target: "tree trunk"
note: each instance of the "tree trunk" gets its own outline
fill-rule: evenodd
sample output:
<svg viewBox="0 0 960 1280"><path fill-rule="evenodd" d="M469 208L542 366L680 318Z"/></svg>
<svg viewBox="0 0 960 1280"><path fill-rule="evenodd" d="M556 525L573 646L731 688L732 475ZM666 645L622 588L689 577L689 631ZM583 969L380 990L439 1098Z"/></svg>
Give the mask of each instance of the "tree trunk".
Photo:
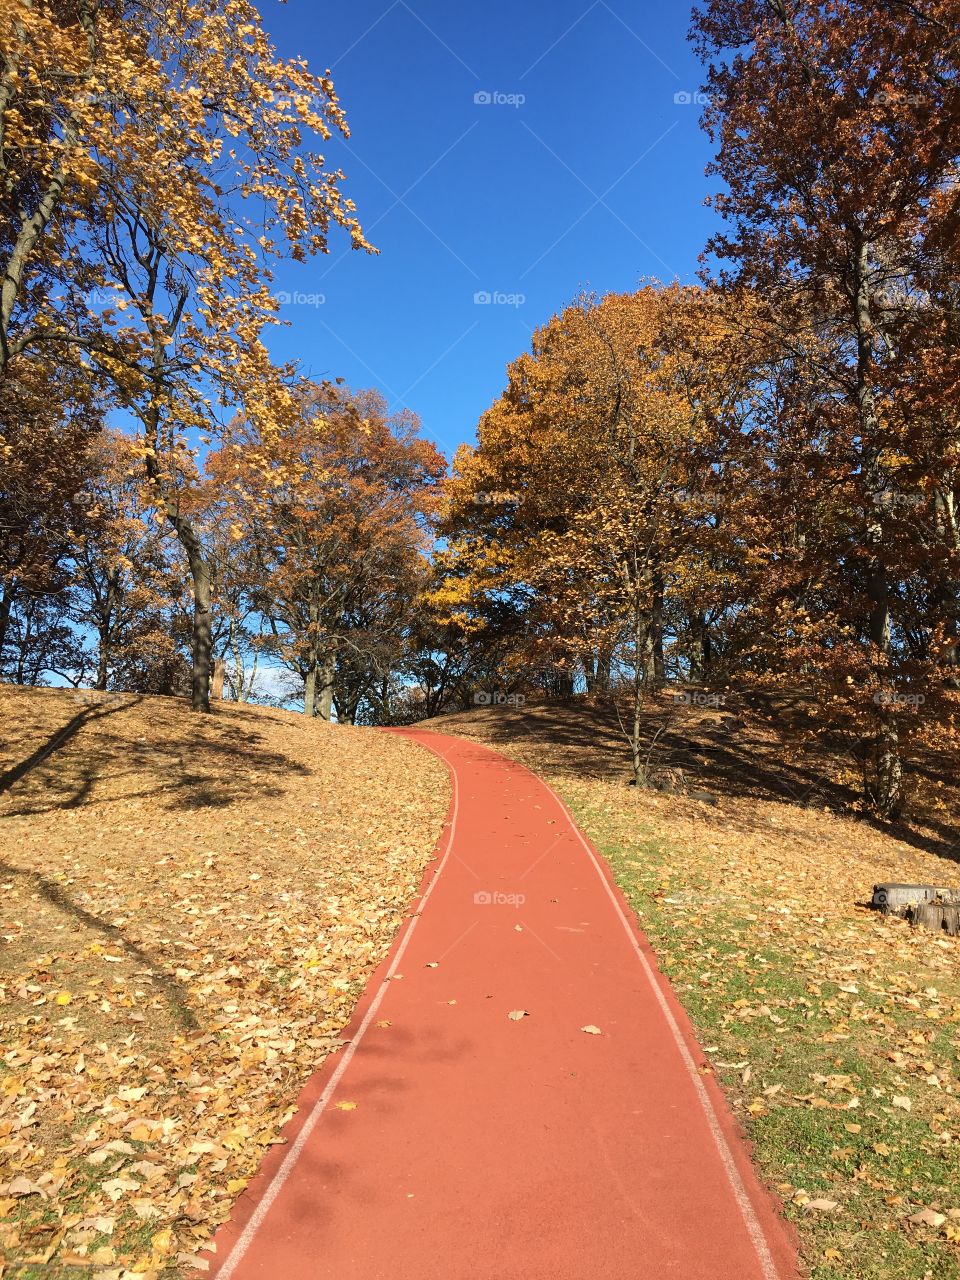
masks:
<svg viewBox="0 0 960 1280"><path fill-rule="evenodd" d="M597 653L593 651L586 651L581 658L587 691L588 695L597 692L599 659Z"/></svg>
<svg viewBox="0 0 960 1280"><path fill-rule="evenodd" d="M610 647L603 647L600 652L598 664L598 688L600 692L605 693L609 692L611 683L612 661L613 656Z"/></svg>
<svg viewBox="0 0 960 1280"><path fill-rule="evenodd" d="M193 710L205 713L210 712L210 688L212 653L212 577L209 564L200 556L190 556L189 560L194 592L194 603L192 649L192 676L191 699Z"/></svg>
<svg viewBox="0 0 960 1280"><path fill-rule="evenodd" d="M304 688L304 715L312 717L317 714L316 700L317 682L317 669L316 662L312 661L305 675Z"/></svg>
<svg viewBox="0 0 960 1280"><path fill-rule="evenodd" d="M333 700L336 670L336 653L327 653L320 664L317 691L317 714L325 721L332 722L333 708Z"/></svg>
<svg viewBox="0 0 960 1280"><path fill-rule="evenodd" d="M891 654L891 617L889 575L885 559L884 479L882 463L882 444L873 384L873 341L875 333L870 287L869 243L861 240L856 251L854 297L857 349L855 398L859 417L861 438L865 441L863 471L869 508L866 519L866 541L870 556L867 571L866 588L869 610L869 633L871 642L880 657L880 678L887 680L886 660ZM899 810L902 794L902 768L899 739L894 714L881 706L877 719L877 739L875 749L875 795L871 798L880 817L890 817Z"/></svg>
<svg viewBox="0 0 960 1280"><path fill-rule="evenodd" d="M665 679L665 666L663 638L664 587L662 575L658 571L654 575L652 598L652 606L650 624L650 657L647 672L654 683L663 683Z"/></svg>
<svg viewBox="0 0 960 1280"><path fill-rule="evenodd" d="M7 582L3 586L3 593L0 597L0 655L2 655L8 629L13 599L13 589L11 583Z"/></svg>
<svg viewBox="0 0 960 1280"><path fill-rule="evenodd" d="M178 495L168 491L156 448L150 448L144 458L147 475L154 484L163 510L186 555L192 580L194 601L192 636L192 672L191 701L193 710L205 713L210 711L209 692L212 656L212 575L211 566L204 556L202 543L190 519L181 512ZM157 411L153 410L154 420L148 424L147 442L155 438L158 430Z"/></svg>
<svg viewBox="0 0 960 1280"><path fill-rule="evenodd" d="M103 692L107 690L109 669L109 639L106 629L101 626L98 631L97 670L94 688L98 691Z"/></svg>
<svg viewBox="0 0 960 1280"><path fill-rule="evenodd" d="M222 700L224 696L224 688L226 672L225 659L219 658L213 662L212 688L211 690L213 699L218 700Z"/></svg>

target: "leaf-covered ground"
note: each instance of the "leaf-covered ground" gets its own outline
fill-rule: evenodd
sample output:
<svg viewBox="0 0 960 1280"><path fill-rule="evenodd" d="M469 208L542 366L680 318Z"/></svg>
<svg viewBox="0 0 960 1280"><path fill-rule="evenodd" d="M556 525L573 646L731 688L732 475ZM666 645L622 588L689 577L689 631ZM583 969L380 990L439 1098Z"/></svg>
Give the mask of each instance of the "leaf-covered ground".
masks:
<svg viewBox="0 0 960 1280"><path fill-rule="evenodd" d="M888 880L960 884L960 868L948 837L956 816L939 806L929 825L888 834L850 816L801 805L791 794L797 783L787 748L765 724L744 717L737 740L716 739L714 718L692 712L673 727L693 784L706 778L717 804L628 787L627 756L604 718L584 702L563 706L491 709L435 719L430 727L487 742L541 773L562 793L584 829L607 857L638 913L752 1142L761 1171L777 1191L799 1232L805 1265L816 1280L956 1280L960 1275L960 941L922 931L867 909L873 883Z"/></svg>
<svg viewBox="0 0 960 1280"><path fill-rule="evenodd" d="M3 1007L3 1046L0 1061L0 1272L19 1279L185 1273L277 1137L306 1078L334 1049L359 993L394 936L439 836L450 795L446 771L429 753L392 735L309 722L291 713L219 704L210 718L194 717L179 700L0 688L0 997Z"/></svg>

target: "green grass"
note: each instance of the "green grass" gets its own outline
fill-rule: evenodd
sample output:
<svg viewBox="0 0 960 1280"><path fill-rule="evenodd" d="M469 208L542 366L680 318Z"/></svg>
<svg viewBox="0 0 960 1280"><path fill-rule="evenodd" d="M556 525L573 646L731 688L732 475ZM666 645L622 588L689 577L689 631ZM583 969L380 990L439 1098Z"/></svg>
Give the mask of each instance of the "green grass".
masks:
<svg viewBox="0 0 960 1280"><path fill-rule="evenodd" d="M925 1206L943 1212L960 1206L960 1162L957 1142L940 1139L942 1094L909 1088L915 1099L910 1113L891 1105L893 1097L906 1094L902 1063L890 1060L891 1045L915 1045L914 1053L956 1067L957 1025L931 1027L920 1009L861 980L855 998L818 972L817 953L803 950L802 921L790 922L792 947L758 937L757 920L770 904L769 887L744 885L736 896L717 893L708 855L696 860L638 828L636 810L571 784L562 789L578 821L606 858L646 931L751 1142L761 1176L780 1197L801 1238L803 1259L813 1280L960 1280L960 1253L946 1231L951 1224L960 1239L960 1220L935 1228L910 1224L906 1219ZM834 1211L805 1209L802 1196L837 1201Z"/></svg>

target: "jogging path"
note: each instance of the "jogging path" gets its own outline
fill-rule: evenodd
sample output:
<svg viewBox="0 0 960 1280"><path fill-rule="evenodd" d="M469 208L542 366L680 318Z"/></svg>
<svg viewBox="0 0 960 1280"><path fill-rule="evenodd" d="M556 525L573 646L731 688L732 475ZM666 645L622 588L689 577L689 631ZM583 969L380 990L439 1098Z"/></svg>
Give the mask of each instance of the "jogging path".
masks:
<svg viewBox="0 0 960 1280"><path fill-rule="evenodd" d="M445 833L410 917L361 1000L339 1053L331 1056L303 1092L297 1116L218 1234L210 1272L221 1280L772 1280L791 1280L797 1273L791 1234L753 1172L745 1145L694 1040L688 1022L606 869L552 791L525 768L477 744L425 731L403 731L447 760L454 794Z"/></svg>

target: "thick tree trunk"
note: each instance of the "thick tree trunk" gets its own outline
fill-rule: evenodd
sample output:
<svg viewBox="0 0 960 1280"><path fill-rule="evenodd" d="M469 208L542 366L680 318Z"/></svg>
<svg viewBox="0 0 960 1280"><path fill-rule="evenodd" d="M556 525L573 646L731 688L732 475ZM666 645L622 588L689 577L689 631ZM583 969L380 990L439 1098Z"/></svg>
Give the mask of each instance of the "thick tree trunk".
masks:
<svg viewBox="0 0 960 1280"><path fill-rule="evenodd" d="M598 659L596 652L588 651L582 654L581 659L585 680L587 693L592 694L597 691Z"/></svg>
<svg viewBox="0 0 960 1280"><path fill-rule="evenodd" d="M181 511L177 494L168 490L156 449L146 451L145 464L148 476L155 485L162 508L186 555L193 585L192 668L191 698L192 710L209 714L210 700L209 692L212 658L212 569L203 552L203 545L191 521ZM155 440L158 427L154 410L154 421L148 424L147 441Z"/></svg>
<svg viewBox="0 0 960 1280"><path fill-rule="evenodd" d="M317 670L316 663L312 662L306 673L304 683L304 705L303 709L306 716L312 717L317 714L316 700L317 684Z"/></svg>
<svg viewBox="0 0 960 1280"><path fill-rule="evenodd" d="M886 679L885 659L890 656L892 644L889 574L885 554L885 523L883 501L885 482L882 464L882 444L873 384L873 345L875 333L870 282L869 244L862 240L856 251L854 297L857 351L855 398L859 417L861 438L865 441L863 471L869 507L866 520L866 540L869 557L866 586L869 613L868 626L871 644L880 656L880 679ZM898 811L902 797L902 768L899 738L894 715L885 707L879 707L875 751L873 806L880 817L891 817Z"/></svg>
<svg viewBox="0 0 960 1280"><path fill-rule="evenodd" d="M326 653L319 667L317 690L317 714L325 721L332 722L336 668L336 653Z"/></svg>
<svg viewBox="0 0 960 1280"><path fill-rule="evenodd" d="M880 817L894 820L899 814L903 785L903 773L899 745L899 736L895 722L888 712L881 708L880 715L880 727L876 747L874 791L874 805Z"/></svg>
<svg viewBox="0 0 960 1280"><path fill-rule="evenodd" d="M701 681L707 679L712 663L712 642L708 624L704 613L696 613L690 616L689 625L692 639L689 658L690 668L689 674L691 681Z"/></svg>

